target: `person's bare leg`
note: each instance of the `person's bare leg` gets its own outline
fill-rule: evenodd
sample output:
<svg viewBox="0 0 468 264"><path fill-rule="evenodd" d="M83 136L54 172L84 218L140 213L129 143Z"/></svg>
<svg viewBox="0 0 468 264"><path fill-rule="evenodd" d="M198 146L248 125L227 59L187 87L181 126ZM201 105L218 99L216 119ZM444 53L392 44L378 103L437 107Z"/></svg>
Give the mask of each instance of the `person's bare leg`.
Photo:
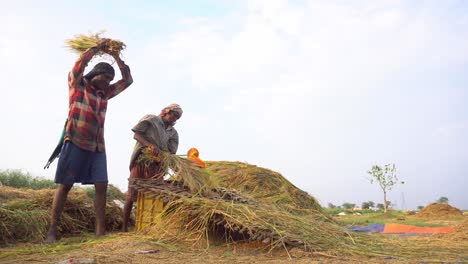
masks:
<svg viewBox="0 0 468 264"><path fill-rule="evenodd" d="M94 203L96 215L95 231L95 235L97 236L101 236L105 235L105 215L106 201L107 183L95 183L95 196Z"/></svg>
<svg viewBox="0 0 468 264"><path fill-rule="evenodd" d="M55 193L52 206L51 219L51 223L47 233L46 243L53 243L57 241L57 230L61 215L69 192L73 185L74 184L60 184Z"/></svg>
<svg viewBox="0 0 468 264"><path fill-rule="evenodd" d="M133 203L130 197L128 196L127 196L123 211L123 222L122 231L124 232L128 232L128 226L130 218L130 215L133 207Z"/></svg>

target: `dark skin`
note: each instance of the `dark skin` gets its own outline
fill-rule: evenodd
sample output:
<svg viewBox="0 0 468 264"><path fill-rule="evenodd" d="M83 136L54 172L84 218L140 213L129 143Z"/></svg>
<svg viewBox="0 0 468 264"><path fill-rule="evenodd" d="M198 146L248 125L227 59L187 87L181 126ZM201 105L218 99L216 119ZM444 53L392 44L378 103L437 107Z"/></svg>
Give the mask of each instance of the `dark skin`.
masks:
<svg viewBox="0 0 468 264"><path fill-rule="evenodd" d="M53 243L57 241L57 230L59 223L60 217L63 211L67 196L73 185L71 184L60 184L55 193L52 206L51 223L47 233L46 243ZM95 234L97 237L105 235L105 211L106 203L107 183L95 183L95 193L94 204L96 215L95 230ZM91 85L96 89L107 89L114 77L106 74L102 74L96 76L91 79ZM124 62L117 56L114 57L119 66ZM97 46L101 49L105 42L105 39Z"/></svg>
<svg viewBox="0 0 468 264"><path fill-rule="evenodd" d="M128 197L127 196L123 211L123 222L122 231L124 232L128 232L128 227L130 216L133 206L133 201ZM160 115L166 127L170 125L174 125L176 121L180 118L177 113L173 112L168 112L170 113L161 113ZM159 151L158 147L147 140L146 139L143 134L139 133L140 132L135 132L134 135L134 139L144 146L145 147L150 147L154 149L156 155Z"/></svg>

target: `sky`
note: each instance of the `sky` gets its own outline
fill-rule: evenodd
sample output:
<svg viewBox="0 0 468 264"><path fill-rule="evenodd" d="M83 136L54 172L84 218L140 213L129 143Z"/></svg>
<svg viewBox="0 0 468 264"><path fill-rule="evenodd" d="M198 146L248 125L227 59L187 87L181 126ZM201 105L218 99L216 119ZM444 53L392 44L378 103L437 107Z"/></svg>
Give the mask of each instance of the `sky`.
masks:
<svg viewBox="0 0 468 264"><path fill-rule="evenodd" d="M1 105L0 169L19 169L53 180L57 161L46 171L43 166L55 147L68 111L67 75L78 56L65 47L64 41L76 35L106 30L105 37L122 40L127 46L122 56L131 69L134 82L126 91L109 101L105 127L109 182L123 190L127 189L128 165L134 142L131 129L144 114L158 114L163 107L171 103L180 103L185 113L175 126L180 136L179 154L184 154L191 147L199 148L201 159L245 162L277 171L298 187L317 198L323 206L348 202L360 205L364 201L383 202L383 193L376 184L371 184L367 172L374 165L396 164L398 177L406 183L395 186L388 194L388 199L400 209L413 209L433 202L442 196L448 197L450 205L468 210L467 180L468 172L468 10L468 1L414 1L380 0L346 1L342 0L310 1L293 0L101 1L84 0L78 5L72 1L3 1L0 13L0 69L2 101ZM94 58L87 71L103 58Z"/></svg>

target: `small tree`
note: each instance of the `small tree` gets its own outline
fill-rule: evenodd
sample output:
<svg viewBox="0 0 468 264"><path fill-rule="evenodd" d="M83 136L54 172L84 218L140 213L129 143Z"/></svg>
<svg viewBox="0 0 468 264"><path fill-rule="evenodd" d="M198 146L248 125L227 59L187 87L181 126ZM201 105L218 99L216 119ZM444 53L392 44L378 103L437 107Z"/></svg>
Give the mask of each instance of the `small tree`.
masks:
<svg viewBox="0 0 468 264"><path fill-rule="evenodd" d="M370 207L370 206L369 202L363 202L361 206L362 209L369 209Z"/></svg>
<svg viewBox="0 0 468 264"><path fill-rule="evenodd" d="M386 205L387 209L391 208L397 204L393 204L391 201L387 201Z"/></svg>
<svg viewBox="0 0 468 264"><path fill-rule="evenodd" d="M342 207L347 210L351 209L355 207L355 204L351 203L348 203L346 202L342 204Z"/></svg>
<svg viewBox="0 0 468 264"><path fill-rule="evenodd" d="M448 203L449 199L447 197L443 196L441 197L436 201L439 203Z"/></svg>
<svg viewBox="0 0 468 264"><path fill-rule="evenodd" d="M368 202L364 202L361 204L361 208L364 209L369 209L374 207L375 205L376 204L372 201L366 201Z"/></svg>
<svg viewBox="0 0 468 264"><path fill-rule="evenodd" d="M332 203L328 203L328 208L333 209L337 207Z"/></svg>
<svg viewBox="0 0 468 264"><path fill-rule="evenodd" d="M418 208L416 209L420 210L424 208L424 206L421 205L416 207Z"/></svg>
<svg viewBox="0 0 468 264"><path fill-rule="evenodd" d="M382 203L378 203L377 206L378 209L380 210L384 210L384 205Z"/></svg>
<svg viewBox="0 0 468 264"><path fill-rule="evenodd" d="M395 164L386 164L383 168L377 165L372 166L371 170L367 173L371 175L370 181L372 185L375 182L377 182L382 190L384 195L384 209L383 207L384 212L387 212L387 191L389 191L398 183L398 179L396 173L396 169ZM400 184L404 184L403 180Z"/></svg>

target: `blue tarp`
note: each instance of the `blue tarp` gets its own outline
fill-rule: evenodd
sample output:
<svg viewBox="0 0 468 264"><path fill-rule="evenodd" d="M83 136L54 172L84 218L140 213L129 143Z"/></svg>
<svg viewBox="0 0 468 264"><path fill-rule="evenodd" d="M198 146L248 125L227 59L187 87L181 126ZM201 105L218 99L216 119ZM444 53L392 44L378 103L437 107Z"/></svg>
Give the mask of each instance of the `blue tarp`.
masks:
<svg viewBox="0 0 468 264"><path fill-rule="evenodd" d="M384 231L385 224L370 224L372 225L362 226L351 226L347 227L349 230L357 232L376 233L380 233Z"/></svg>

